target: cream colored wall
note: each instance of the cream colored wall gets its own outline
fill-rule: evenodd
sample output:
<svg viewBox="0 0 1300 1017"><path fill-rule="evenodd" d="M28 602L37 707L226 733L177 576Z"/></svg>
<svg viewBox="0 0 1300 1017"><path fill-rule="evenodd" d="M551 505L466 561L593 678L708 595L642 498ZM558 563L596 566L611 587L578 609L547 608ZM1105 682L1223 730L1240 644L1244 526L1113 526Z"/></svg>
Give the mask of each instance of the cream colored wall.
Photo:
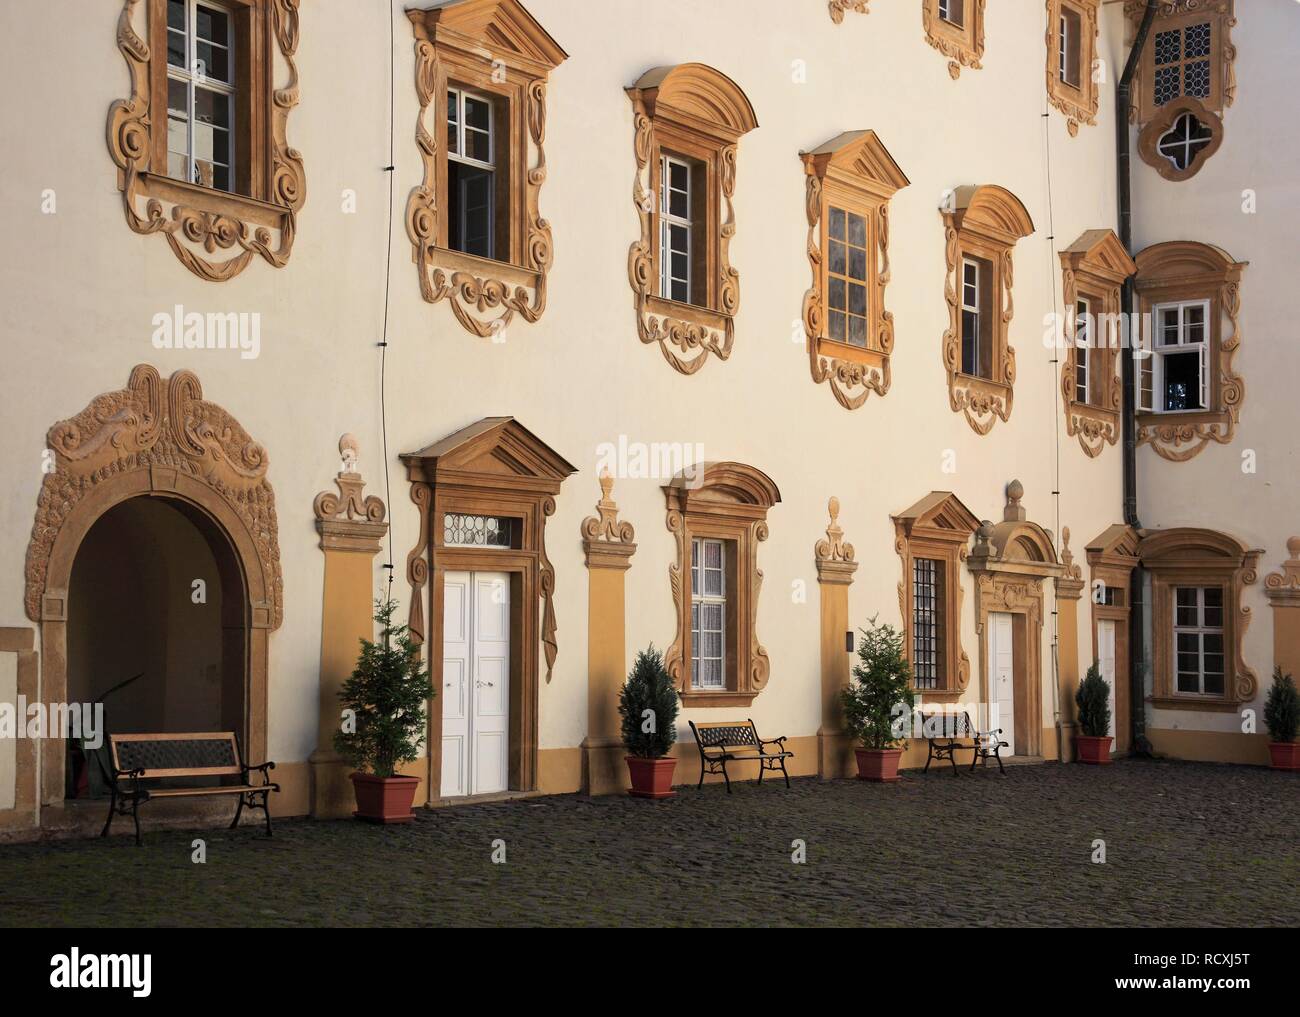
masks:
<svg viewBox="0 0 1300 1017"><path fill-rule="evenodd" d="M1249 262L1242 279L1240 327L1243 339L1233 367L1246 383L1240 421L1231 445L1212 444L1188 463L1170 463L1144 448L1139 458L1139 501L1141 522L1148 527L1196 526L1222 530L1263 551L1257 584L1246 587L1243 602L1252 612L1244 646L1245 661L1259 676L1259 693L1253 705L1259 730L1273 663L1273 616L1262 590L1264 574L1277 570L1287 556L1286 539L1300 533L1300 476L1297 472L1295 421L1296 380L1300 375L1300 346L1295 342L1292 303L1295 291L1296 233L1300 226L1300 203L1294 171L1300 160L1300 142L1290 132L1278 130L1279 99L1294 87L1294 63L1275 54L1294 54L1300 46L1300 5L1288 2L1238 2L1232 40L1236 48L1237 99L1224 115L1224 143L1198 174L1181 184L1164 181L1140 159L1134 158L1134 243L1137 250L1165 240L1194 240L1224 248L1235 260ZM1149 720L1154 727L1240 733L1243 720L1235 714L1155 710ZM1247 189L1255 193L1256 214L1243 212ZM1243 470L1246 454L1254 455L1256 471Z"/></svg>
<svg viewBox="0 0 1300 1017"><path fill-rule="evenodd" d="M1030 518L1055 531L1070 525L1079 559L1083 543L1120 517L1120 449L1092 460L1062 431L1058 366L1040 338L1061 286L1057 252L1087 229L1114 225L1113 104L1107 86L1098 123L1071 139L1058 112L1045 120L1052 156L1053 209L1048 208L1044 152L1044 12L1041 4L989 4L985 66L954 81L923 37L919 2L880 3L834 27L818 0L720 0L710 3L532 0L526 6L571 56L551 77L542 210L554 227L556 259L542 322L511 325L501 345L472 339L443 307L421 303L401 211L421 172L412 136L416 112L410 30L397 2L395 199L387 393L392 532L399 598L407 597L403 568L418 523L397 458L485 415L512 414L582 470L564 485L548 527L548 551L556 571L559 654L552 682L541 687L540 747L577 747L586 731L587 584L578 524L594 510L596 450L601 441L702 442L706 458L745 461L769 473L785 498L770 514L758 632L772 659L772 681L748 712L766 734L813 735L819 722L817 593L812 557L831 493L843 501L841 522L862 563L850 592L850 619L898 621L899 564L890 517L933 489L953 490L980 518L1000 519L1005 482L1020 478ZM46 428L124 382L133 363L196 370L207 398L227 408L269 452L284 577L284 625L270 637L270 756L302 761L316 744L322 564L310 506L316 492L332 488L338 434L357 434L370 493L382 494L378 356L387 232L388 21L380 5L324 0L302 7L301 96L288 135L306 159L307 195L290 264L277 272L258 262L227 284L204 283L181 267L162 240L128 231L103 136L108 104L128 91L125 65L113 42L118 5L62 1L0 12L5 38L33 40L22 60L0 61L0 84L31 101L9 105L13 145L2 202L10 233L0 266L20 300L10 305L0 457L9 469L0 555L0 625L23 625L22 578ZM622 90L652 65L703 60L735 79L751 100L761 126L741 141L732 260L742 279L734 356L685 378L637 340L625 263L635 236L631 105ZM809 278L800 151L854 128L873 128L912 182L892 201L891 279L886 298L897 328L892 391L850 414L810 379L803 343L791 340ZM1013 417L980 438L950 409L939 345L947 322L940 201L946 189L969 183L1000 183L1024 201L1038 230L1016 246L1013 326L1018 369ZM629 650L674 639L667 569L674 552L658 481L622 479L614 490L623 517L636 525L639 549L627 577ZM189 310L262 312L262 357L250 362L224 351L158 352L150 346L151 316L180 302ZM972 580L964 573L963 644L972 661L972 700L980 691ZM1044 615L1044 726L1051 725L1050 614ZM58 214L40 214L41 189L56 189ZM357 214L340 212L343 190L356 190ZM806 84L792 81L793 61L806 61ZM806 584L806 601L791 603L794 582ZM1060 513L1052 502L1058 453ZM942 471L946 451L955 453L956 472ZM1264 89L1243 79L1242 98Z"/></svg>

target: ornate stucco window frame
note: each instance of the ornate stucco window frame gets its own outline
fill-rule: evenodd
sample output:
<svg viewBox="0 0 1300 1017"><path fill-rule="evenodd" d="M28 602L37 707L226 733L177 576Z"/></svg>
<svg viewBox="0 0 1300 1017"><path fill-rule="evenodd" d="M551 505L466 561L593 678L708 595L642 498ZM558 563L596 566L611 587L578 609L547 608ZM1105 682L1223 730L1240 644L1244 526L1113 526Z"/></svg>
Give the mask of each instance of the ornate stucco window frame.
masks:
<svg viewBox="0 0 1300 1017"><path fill-rule="evenodd" d="M941 17L939 11L939 0L922 0L923 25L927 43L948 59L949 74L955 80L959 77L963 66L980 70L985 42L985 0L964 0L964 20L961 26L955 25Z"/></svg>
<svg viewBox="0 0 1300 1017"><path fill-rule="evenodd" d="M710 462L696 465L663 487L667 505L666 525L675 538L676 556L669 569L677 633L666 654L667 670L677 686L684 707L748 706L767 685L771 662L757 635L757 613L763 573L758 566L758 545L768 538L767 512L782 499L773 480L752 466L731 462ZM727 667L727 687L721 690L692 688L691 663L691 588L690 584L692 541L695 537L710 537L730 543L735 549L734 583L727 596L736 598L729 611L735 622L726 646L735 656L734 664Z"/></svg>
<svg viewBox="0 0 1300 1017"><path fill-rule="evenodd" d="M409 194L406 211L406 225L423 300L434 305L446 300L458 322L474 336L497 338L517 315L529 323L538 321L546 308L548 273L554 260L551 224L540 214L540 191L548 173L544 150L548 76L568 55L517 0L451 0L431 9L406 11L415 37L415 81L418 103L415 137L423 168L422 183ZM502 121L507 127L508 218L509 256L499 261L448 248L447 199L447 83L454 82L505 102L509 107Z"/></svg>
<svg viewBox="0 0 1300 1017"><path fill-rule="evenodd" d="M629 248L629 279L633 291L638 334L642 344L657 344L668 363L681 374L695 374L711 354L724 361L730 356L734 341L734 320L740 302L739 273L730 263L729 250L736 228L733 204L739 139L758 126L754 111L743 91L729 77L704 64L690 63L653 68L626 90L633 106L636 170L632 195L640 223L640 238ZM694 304L664 298L658 294L659 265L658 236L660 155L666 149L702 163L706 181L705 245L706 303Z"/></svg>
<svg viewBox="0 0 1300 1017"><path fill-rule="evenodd" d="M1083 451L1091 458L1099 456L1106 443L1116 444L1119 438L1122 407L1122 380L1117 370L1122 334L1119 329L1122 311L1121 291L1125 280L1136 273L1137 267L1111 229L1088 230L1059 254L1063 273L1065 347L1062 351L1061 383L1067 435L1076 436ZM1091 318L1088 361L1089 387L1095 377L1101 377L1100 401L1078 402L1076 383L1076 306L1080 299L1088 300Z"/></svg>
<svg viewBox="0 0 1300 1017"><path fill-rule="evenodd" d="M1009 326L1013 316L1013 249L1016 241L1035 232L1032 220L1020 200L1008 190L997 185L959 186L940 210L945 229L945 297L949 313L949 326L943 335L942 348L952 411L962 413L976 434L987 435L998 418L1007 422L1011 413L1016 370L1015 351L1009 341ZM960 291L963 259L968 256L979 258L992 266L994 277L991 288L993 309L993 366L991 379L962 373L962 349Z"/></svg>
<svg viewBox="0 0 1300 1017"><path fill-rule="evenodd" d="M300 99L295 57L299 41L298 0L226 0L236 17L246 24L250 58L239 65L248 69L240 76L249 94L241 101L240 113L248 120L244 178L247 194L231 193L167 176L167 0L125 0L117 25L117 43L130 73L131 95L110 104L106 143L115 166L127 224L136 234L163 234L176 257L194 274L211 282L236 277L256 255L277 269L287 263L295 240L297 215L305 202L305 174L302 155L287 142L287 118Z"/></svg>
<svg viewBox="0 0 1300 1017"><path fill-rule="evenodd" d="M893 194L910 183L872 130L845 132L802 155L806 176L807 251L813 281L804 298L802 314L813 382L829 381L832 393L841 406L851 410L862 406L872 391L885 396L891 384L890 359L894 343L894 316L886 310L884 296L890 273L888 252L889 230L888 204ZM827 337L828 217L831 204L862 216L867 220L867 302L868 336L865 348Z"/></svg>
<svg viewBox="0 0 1300 1017"><path fill-rule="evenodd" d="M1080 124L1095 125L1100 99L1094 68L1097 60L1097 40L1099 33L1099 0L1047 0L1048 21L1046 34L1047 52L1046 79L1048 102L1067 117L1067 130L1072 137L1077 135ZM1060 20L1067 8L1079 17L1078 86L1073 85L1062 79L1060 72L1061 54Z"/></svg>
<svg viewBox="0 0 1300 1017"><path fill-rule="evenodd" d="M895 549L901 560L902 578L897 587L904 638L904 653L911 660L914 630L912 585L915 558L928 558L944 562L946 583L943 609L944 655L940 688L914 689L923 701L955 701L966 691L970 678L970 661L961 644L963 588L961 582L962 565L967 561L970 537L980 526L980 520L951 492L936 491L931 493L904 511L891 517L895 528Z"/></svg>
<svg viewBox="0 0 1300 1017"><path fill-rule="evenodd" d="M1177 182L1194 176L1222 143L1224 131L1222 113L1234 103L1236 94L1235 61L1236 51L1231 39L1231 29L1236 25L1235 0L1161 0L1150 38L1142 53L1133 85L1129 121L1139 128L1138 151L1140 156L1165 179ZM1161 107L1155 104L1152 88L1155 72L1155 33L1177 29L1181 31L1189 25L1208 20L1211 25L1211 40L1209 94L1200 98L1183 94ZM1157 143L1182 113L1191 113L1211 131L1211 142L1182 171L1157 152ZM1132 32L1140 22L1146 7L1145 0L1126 0L1124 8Z"/></svg>
<svg viewBox="0 0 1300 1017"><path fill-rule="evenodd" d="M1242 651L1252 608L1243 603L1243 587L1255 583L1262 549L1252 549L1233 536L1211 530L1194 528L1176 528L1143 532L1138 549L1142 564L1151 574L1151 593L1153 620L1153 693L1147 699L1158 708L1235 712L1243 704L1253 701L1259 689L1255 672L1246 665ZM1223 591L1224 693L1220 696L1177 692L1174 676L1173 592L1176 586L1220 587Z"/></svg>
<svg viewBox="0 0 1300 1017"><path fill-rule="evenodd" d="M836 24L842 24L846 12L854 12L864 14L869 14L868 0L828 0L828 9L831 20Z"/></svg>
<svg viewBox="0 0 1300 1017"><path fill-rule="evenodd" d="M1175 241L1149 246L1136 256L1136 285L1143 322L1149 321L1156 304L1197 299L1209 301L1209 406L1206 410L1182 412L1137 412L1138 444L1148 444L1164 459L1183 462L1199 454L1211 441L1225 445L1232 441L1244 398L1245 382L1233 369L1233 360L1241 342L1241 276L1248 263L1236 261L1222 249L1197 242ZM1152 365L1148 356L1138 362L1139 384ZM1154 340L1144 337L1144 347Z"/></svg>

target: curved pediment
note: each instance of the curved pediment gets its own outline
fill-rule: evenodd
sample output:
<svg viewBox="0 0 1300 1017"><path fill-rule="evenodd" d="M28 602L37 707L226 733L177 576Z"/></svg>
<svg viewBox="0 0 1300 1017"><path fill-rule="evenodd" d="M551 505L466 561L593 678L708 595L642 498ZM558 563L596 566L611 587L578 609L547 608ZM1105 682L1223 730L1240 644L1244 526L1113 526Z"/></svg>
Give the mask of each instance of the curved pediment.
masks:
<svg viewBox="0 0 1300 1017"><path fill-rule="evenodd" d="M1247 264L1237 262L1224 250L1216 246L1190 241L1171 241L1150 246L1138 253L1135 259L1139 286L1155 283L1166 284L1207 276L1222 279L1238 272Z"/></svg>
<svg viewBox="0 0 1300 1017"><path fill-rule="evenodd" d="M958 229L990 234L1014 241L1032 234L1035 228L1031 217L1018 197L1008 190L998 185L967 185L956 189L953 215Z"/></svg>
<svg viewBox="0 0 1300 1017"><path fill-rule="evenodd" d="M640 98L651 117L680 114L701 124L722 129L736 139L757 127L758 123L752 105L738 85L723 73L703 63L685 63L653 68L642 75L630 90Z"/></svg>
<svg viewBox="0 0 1300 1017"><path fill-rule="evenodd" d="M755 467L735 462L706 462L688 467L670 481L665 487L666 492L679 495L688 500L702 500L714 502L726 502L766 509L781 502L780 491L771 478Z"/></svg>
<svg viewBox="0 0 1300 1017"><path fill-rule="evenodd" d="M1179 527L1165 530L1150 531L1143 536L1139 545L1139 552L1143 562L1158 561L1166 563L1177 561L1203 561L1207 559L1218 559L1239 564L1255 553L1248 545L1232 535L1203 528Z"/></svg>

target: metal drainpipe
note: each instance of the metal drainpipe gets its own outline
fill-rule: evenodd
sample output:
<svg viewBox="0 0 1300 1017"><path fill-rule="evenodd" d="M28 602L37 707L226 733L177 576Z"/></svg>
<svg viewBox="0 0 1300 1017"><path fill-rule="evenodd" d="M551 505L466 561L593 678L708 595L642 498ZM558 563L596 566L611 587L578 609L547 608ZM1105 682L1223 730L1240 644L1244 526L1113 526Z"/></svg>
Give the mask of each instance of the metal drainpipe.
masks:
<svg viewBox="0 0 1300 1017"><path fill-rule="evenodd" d="M1119 238L1125 250L1132 253L1132 216L1129 112L1133 79L1159 5L1159 0L1147 0L1147 5L1117 88L1115 117L1116 127ZM1134 310L1134 285L1131 277L1124 282L1122 296L1124 314L1129 324L1129 341L1122 357L1123 412L1123 515L1125 524L1139 531L1136 466L1136 367L1133 356L1136 329L1132 326ZM1150 756L1151 750L1145 732L1145 705L1144 618L1146 605L1143 599L1144 571L1139 563L1130 578L1128 660L1131 700L1132 749L1136 753Z"/></svg>

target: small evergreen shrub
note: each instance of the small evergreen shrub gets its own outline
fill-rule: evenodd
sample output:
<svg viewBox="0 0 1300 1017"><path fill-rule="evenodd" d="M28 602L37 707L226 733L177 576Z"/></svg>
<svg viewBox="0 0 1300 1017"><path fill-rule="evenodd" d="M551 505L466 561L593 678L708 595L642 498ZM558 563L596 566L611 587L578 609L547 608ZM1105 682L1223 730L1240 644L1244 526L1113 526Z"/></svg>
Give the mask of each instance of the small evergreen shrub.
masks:
<svg viewBox="0 0 1300 1017"><path fill-rule="evenodd" d="M676 724L679 707L678 692L665 667L661 653L651 645L647 650L638 652L633 668L620 691L619 706L622 740L629 754L635 757L653 759L666 757L676 740Z"/></svg>
<svg viewBox="0 0 1300 1017"><path fill-rule="evenodd" d="M356 667L339 692L343 707L354 712L354 726L335 732L334 747L346 761L360 771L378 777L391 777L402 764L416 760L425 738L426 723L425 710L434 693L428 673L421 662L419 647L411 641L407 625L393 625L392 617L398 604L390 598L376 601L374 619L380 626L380 642L360 639L362 649Z"/></svg>
<svg viewBox="0 0 1300 1017"><path fill-rule="evenodd" d="M1109 701L1109 684L1100 674L1098 665L1095 660L1080 683L1076 692L1075 699L1078 710L1078 725L1083 734L1090 737L1105 737L1109 735L1111 712Z"/></svg>
<svg viewBox="0 0 1300 1017"><path fill-rule="evenodd" d="M855 665L850 686L840 692L846 731L866 749L881 750L906 746L906 740L898 732L905 731L910 721L915 698L912 688L912 671L903 651L903 635L890 624L877 625L874 617L861 632L858 653L859 662Z"/></svg>
<svg viewBox="0 0 1300 1017"><path fill-rule="evenodd" d="M1264 712L1265 723L1273 741L1282 743L1295 741L1300 730L1300 693L1291 674L1284 674L1279 666L1275 666L1273 673L1273 683L1267 697Z"/></svg>

